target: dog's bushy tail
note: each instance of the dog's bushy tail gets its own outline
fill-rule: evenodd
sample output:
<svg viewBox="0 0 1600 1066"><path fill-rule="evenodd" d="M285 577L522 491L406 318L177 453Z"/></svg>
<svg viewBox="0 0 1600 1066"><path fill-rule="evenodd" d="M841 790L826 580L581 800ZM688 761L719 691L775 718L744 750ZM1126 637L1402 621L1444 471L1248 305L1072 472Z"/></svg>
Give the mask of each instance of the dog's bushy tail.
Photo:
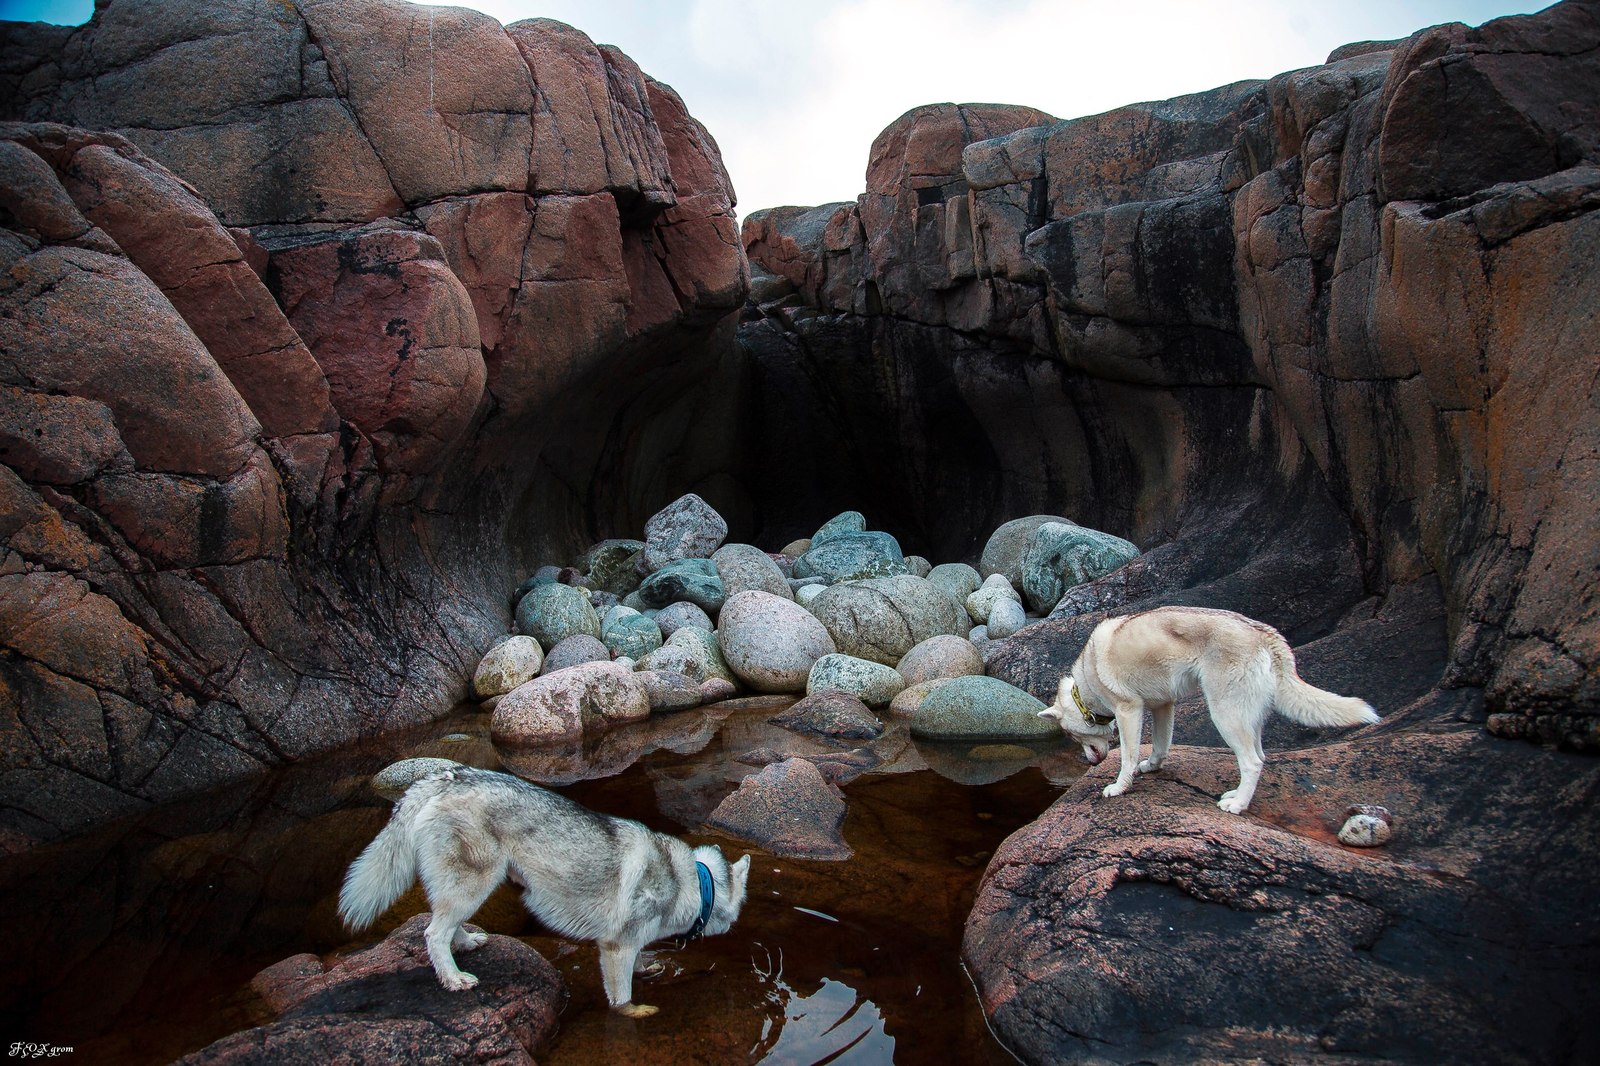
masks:
<svg viewBox="0 0 1600 1066"><path fill-rule="evenodd" d="M417 864L412 828L416 807L402 800L385 827L350 866L343 883L339 903L339 914L351 931L360 931L371 925L415 881Z"/></svg>
<svg viewBox="0 0 1600 1066"><path fill-rule="evenodd" d="M1381 719L1371 706L1360 698L1342 696L1310 685L1299 677L1292 652L1286 642L1279 639L1271 649L1276 679L1275 705L1278 711L1291 720L1311 727L1346 727L1376 723Z"/></svg>

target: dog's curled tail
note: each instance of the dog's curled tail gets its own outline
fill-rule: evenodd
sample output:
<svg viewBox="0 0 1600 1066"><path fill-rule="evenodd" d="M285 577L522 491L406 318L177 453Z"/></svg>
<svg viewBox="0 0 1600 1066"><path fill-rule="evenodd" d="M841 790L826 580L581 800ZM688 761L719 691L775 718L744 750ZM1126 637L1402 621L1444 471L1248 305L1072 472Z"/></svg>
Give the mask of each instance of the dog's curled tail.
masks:
<svg viewBox="0 0 1600 1066"><path fill-rule="evenodd" d="M1279 712L1293 721L1312 727L1347 727L1380 722L1378 714L1368 703L1358 698L1342 696L1310 685L1299 677L1292 652L1286 643L1280 640L1271 648L1277 682L1274 703Z"/></svg>
<svg viewBox="0 0 1600 1066"><path fill-rule="evenodd" d="M356 932L367 928L403 893L410 887L416 876L416 855L412 830L414 807L402 801L384 828L351 865L344 880L339 899L339 913L348 928Z"/></svg>

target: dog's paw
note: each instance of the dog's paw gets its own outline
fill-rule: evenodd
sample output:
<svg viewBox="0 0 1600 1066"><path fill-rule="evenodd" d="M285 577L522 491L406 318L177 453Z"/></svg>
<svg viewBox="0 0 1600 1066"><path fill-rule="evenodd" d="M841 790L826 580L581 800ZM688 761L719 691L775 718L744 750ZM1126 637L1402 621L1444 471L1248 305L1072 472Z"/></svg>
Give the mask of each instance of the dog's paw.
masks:
<svg viewBox="0 0 1600 1066"><path fill-rule="evenodd" d="M1240 800L1232 791L1226 793L1219 799L1218 806L1222 811L1232 814L1241 814L1248 808L1248 802Z"/></svg>
<svg viewBox="0 0 1600 1066"><path fill-rule="evenodd" d="M479 982L478 977L470 973L461 972L453 976L441 977L441 983L448 991L462 991L469 990L477 986Z"/></svg>
<svg viewBox="0 0 1600 1066"><path fill-rule="evenodd" d="M1128 789L1129 785L1120 781L1116 781L1102 789L1102 795L1109 798L1119 796L1125 793Z"/></svg>
<svg viewBox="0 0 1600 1066"><path fill-rule="evenodd" d="M1162 760L1146 759L1140 762L1137 768L1140 773L1150 773L1159 770L1163 764Z"/></svg>
<svg viewBox="0 0 1600 1066"><path fill-rule="evenodd" d="M640 1019L652 1016L659 1012L659 1008L652 1005L639 1004L630 1002L615 1006L613 1010L629 1018Z"/></svg>
<svg viewBox="0 0 1600 1066"><path fill-rule="evenodd" d="M472 951L482 946L488 940L488 934L481 931L472 931L462 930L457 936L452 945L453 950L464 951Z"/></svg>

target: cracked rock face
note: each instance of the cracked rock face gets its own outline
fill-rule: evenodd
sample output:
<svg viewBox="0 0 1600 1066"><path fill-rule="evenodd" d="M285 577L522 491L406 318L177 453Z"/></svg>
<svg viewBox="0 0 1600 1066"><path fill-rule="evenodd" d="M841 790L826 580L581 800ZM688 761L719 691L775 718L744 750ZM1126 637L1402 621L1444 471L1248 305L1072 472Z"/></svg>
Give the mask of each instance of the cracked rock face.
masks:
<svg viewBox="0 0 1600 1066"><path fill-rule="evenodd" d="M742 304L748 275L732 217L733 193L714 143L672 90L570 27L542 20L505 27L478 13L379 0L153 4L111 0L82 28L0 24L0 419L0 683L6 694L0 719L0 849L14 849L368 734L435 717L466 694L473 667L510 622L505 594L539 563L564 558L611 531L628 531L720 465L724 399L703 385L729 350L726 318ZM625 421L674 453L672 472L615 437ZM721 504L743 514L734 485Z"/></svg>
<svg viewBox="0 0 1600 1066"><path fill-rule="evenodd" d="M1600 527L1593 522L1597 420L1592 335L1600 299L1599 17L1592 3L1565 2L1540 13L1340 49L1325 65L1065 122L1019 108L942 105L912 110L878 137L860 202L754 212L743 228L756 279L740 335L766 413L746 454L771 455L793 440L808 441L806 468L854 471L853 499L874 499L874 521L935 559L972 558L998 519L1046 512L1129 538L1146 554L1105 578L1070 590L1054 617L1006 643L989 670L1047 699L1087 633L1071 616L1179 601L1228 608L1268 620L1298 643L1324 636L1363 599L1434 581L1442 591L1449 649L1434 667L1451 684L1484 687L1494 732L1600 751ZM757 500L780 534L806 531L789 500L806 498L803 471L774 470Z"/></svg>

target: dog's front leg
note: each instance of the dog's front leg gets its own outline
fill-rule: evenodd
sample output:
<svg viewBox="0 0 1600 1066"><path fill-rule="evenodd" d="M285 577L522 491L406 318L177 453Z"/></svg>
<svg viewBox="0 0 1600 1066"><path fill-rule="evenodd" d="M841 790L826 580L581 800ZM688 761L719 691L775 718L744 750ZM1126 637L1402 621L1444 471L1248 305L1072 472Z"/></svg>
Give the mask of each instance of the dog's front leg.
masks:
<svg viewBox="0 0 1600 1066"><path fill-rule="evenodd" d="M1170 748L1174 729L1174 706L1172 702L1151 706L1152 746L1150 756L1139 763L1138 769L1140 773L1148 773L1158 770L1163 764Z"/></svg>
<svg viewBox="0 0 1600 1066"><path fill-rule="evenodd" d="M641 945L601 942L600 947L600 959L603 981L609 1004L613 1010L631 1018L643 1018L656 1014L659 1008L649 1005L632 1003L632 985L634 972Z"/></svg>
<svg viewBox="0 0 1600 1066"><path fill-rule="evenodd" d="M1114 797L1124 794L1132 784L1138 768L1139 751L1142 738L1144 710L1142 704L1129 704L1119 703L1114 709L1119 731L1121 759L1117 780L1103 789L1103 797Z"/></svg>

